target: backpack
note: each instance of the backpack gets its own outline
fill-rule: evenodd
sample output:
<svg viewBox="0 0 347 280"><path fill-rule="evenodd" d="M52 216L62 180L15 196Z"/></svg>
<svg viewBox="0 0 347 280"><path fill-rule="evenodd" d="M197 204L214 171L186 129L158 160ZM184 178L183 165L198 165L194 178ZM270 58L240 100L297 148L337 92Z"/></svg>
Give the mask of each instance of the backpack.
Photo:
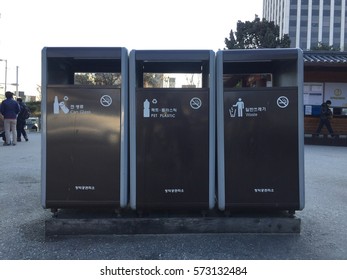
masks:
<svg viewBox="0 0 347 280"><path fill-rule="evenodd" d="M21 107L20 116L21 114L22 119L28 119L30 116L30 110L27 106L23 104Z"/></svg>
<svg viewBox="0 0 347 280"><path fill-rule="evenodd" d="M322 119L326 119L331 117L332 113L327 104L325 103L324 102L321 106L321 110L320 115Z"/></svg>
<svg viewBox="0 0 347 280"><path fill-rule="evenodd" d="M24 118L27 119L30 117L30 112L29 108L26 107L24 112L23 115Z"/></svg>

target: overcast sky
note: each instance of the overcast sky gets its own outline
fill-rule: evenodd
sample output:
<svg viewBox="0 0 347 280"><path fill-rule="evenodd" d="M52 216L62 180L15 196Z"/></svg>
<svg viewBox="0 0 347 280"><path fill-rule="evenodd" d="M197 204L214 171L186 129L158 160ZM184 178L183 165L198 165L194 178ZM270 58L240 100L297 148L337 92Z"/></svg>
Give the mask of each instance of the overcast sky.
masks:
<svg viewBox="0 0 347 280"><path fill-rule="evenodd" d="M245 21L254 19L255 14L262 16L262 0L217 0L213 1L191 0L95 0L1 0L0 7L0 59L6 59L8 66L8 84L16 83L16 65L19 69L18 74L19 90L29 95L36 95L36 85L41 83L41 51L43 47L69 46L85 47L90 46L111 47L126 47L129 51L133 49L210 49L216 51L225 47L224 38L228 37L231 29L235 30L237 21ZM5 63L0 60L0 88L4 84ZM8 85L6 89L15 91L15 86Z"/></svg>

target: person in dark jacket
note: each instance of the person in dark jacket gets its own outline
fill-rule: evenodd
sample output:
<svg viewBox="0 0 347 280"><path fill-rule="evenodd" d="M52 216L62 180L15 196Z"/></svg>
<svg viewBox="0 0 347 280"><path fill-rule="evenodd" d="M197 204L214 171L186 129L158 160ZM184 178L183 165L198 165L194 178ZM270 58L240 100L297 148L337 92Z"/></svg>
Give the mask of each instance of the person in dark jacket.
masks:
<svg viewBox="0 0 347 280"><path fill-rule="evenodd" d="M319 134L324 125L325 125L332 137L334 137L334 133L332 128L331 125L330 120L332 117L332 112L330 108L331 104L331 101L329 100L325 101L327 102L322 103L320 113L320 121L318 127L316 131L316 134Z"/></svg>
<svg viewBox="0 0 347 280"><path fill-rule="evenodd" d="M22 100L22 98L17 98L17 101L20 107L20 111L17 117L17 127L16 125L17 131L17 142L21 142L21 138L22 134L26 142L28 139L27 134L25 130L26 121L25 114L28 110L28 109L26 105Z"/></svg>
<svg viewBox="0 0 347 280"><path fill-rule="evenodd" d="M12 145L16 145L17 143L17 132L16 130L17 116L20 110L20 108L18 104L13 98L13 93L9 91L8 90L5 94L6 98L1 104L0 109L0 111L4 118L4 126L6 141L3 145L7 146L11 145L11 133L12 135Z"/></svg>

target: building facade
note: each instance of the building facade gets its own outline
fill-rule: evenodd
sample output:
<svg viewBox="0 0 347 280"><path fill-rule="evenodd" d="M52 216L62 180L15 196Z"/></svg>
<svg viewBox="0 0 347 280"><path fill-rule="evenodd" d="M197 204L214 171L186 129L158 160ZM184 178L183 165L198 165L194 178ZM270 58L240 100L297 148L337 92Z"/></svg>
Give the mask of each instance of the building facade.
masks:
<svg viewBox="0 0 347 280"><path fill-rule="evenodd" d="M320 44L331 46L342 51L347 51L347 31L345 27L347 26L346 11L346 4L347 0L263 0L263 17L269 21L274 21L280 28L280 35L288 34L291 41L291 47L297 47L306 50L316 47Z"/></svg>

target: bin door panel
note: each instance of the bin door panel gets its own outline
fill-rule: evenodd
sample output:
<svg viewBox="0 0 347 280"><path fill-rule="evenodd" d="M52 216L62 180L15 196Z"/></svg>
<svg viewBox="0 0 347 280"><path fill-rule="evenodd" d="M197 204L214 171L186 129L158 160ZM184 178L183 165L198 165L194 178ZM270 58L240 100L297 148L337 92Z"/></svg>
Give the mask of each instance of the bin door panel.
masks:
<svg viewBox="0 0 347 280"><path fill-rule="evenodd" d="M209 98L208 89L189 90L177 89L137 89L136 146L137 208L191 208L208 206L209 196Z"/></svg>
<svg viewBox="0 0 347 280"><path fill-rule="evenodd" d="M278 90L271 88L262 90L254 90L226 91L224 95L224 125L225 173L226 205L235 206L290 207L299 207L299 168L298 139L298 99L297 90L292 88Z"/></svg>
<svg viewBox="0 0 347 280"><path fill-rule="evenodd" d="M58 205L67 206L65 205L77 206L86 204L111 205L119 202L120 172L120 90L115 88L77 88L71 87L61 88L49 87L47 91L47 180L47 207L54 207Z"/></svg>

